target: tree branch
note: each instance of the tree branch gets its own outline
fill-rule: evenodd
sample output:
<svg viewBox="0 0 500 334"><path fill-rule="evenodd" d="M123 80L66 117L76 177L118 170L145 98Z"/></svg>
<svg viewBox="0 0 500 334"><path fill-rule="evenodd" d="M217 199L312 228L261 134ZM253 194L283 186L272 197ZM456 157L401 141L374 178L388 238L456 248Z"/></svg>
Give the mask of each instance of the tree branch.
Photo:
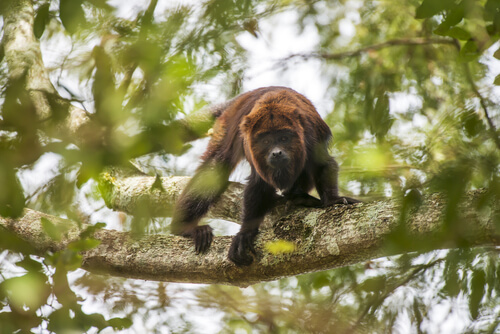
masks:
<svg viewBox="0 0 500 334"><path fill-rule="evenodd" d="M186 186L190 179L189 177L173 176L160 178L161 183L161 187L154 186L156 178L145 175L139 175L135 174L127 177L120 176L119 172L111 171L102 175L100 182L100 189L107 206L116 211L120 211L132 214L146 214L152 217L170 217L173 211L173 205L184 187ZM231 182L229 187L223 194L221 198L209 211L205 217L233 221L239 221L241 209L241 201L244 187L241 183Z"/></svg>
<svg viewBox="0 0 500 334"><path fill-rule="evenodd" d="M314 58L320 58L330 60L338 60L346 58L359 56L370 51L374 51L389 47L398 46L414 46L418 45L441 44L447 44L456 46L456 42L454 39L446 38L404 38L400 39L395 39L380 43L367 46L356 50L337 53L324 53L318 52L297 54L293 54L282 60L284 62L292 58L296 58L297 57L305 59Z"/></svg>
<svg viewBox="0 0 500 334"><path fill-rule="evenodd" d="M492 138L498 149L500 149L500 138L497 130L489 114L487 106L486 100L479 91L475 83L470 70L468 63L465 63L464 66L465 71L467 80L470 85L472 90L478 99L482 108L489 127L488 128Z"/></svg>
<svg viewBox="0 0 500 334"><path fill-rule="evenodd" d="M362 324L366 317L369 313L374 313L386 299L398 289L407 285L411 281L420 275L421 275L428 269L443 261L443 259L438 259L422 265L416 267L412 269L409 274L407 273L402 277L397 277L393 278L394 281L388 283L381 293L373 296L371 301L366 305L360 315L356 321L345 333L355 333L359 331L358 329Z"/></svg>
<svg viewBox="0 0 500 334"><path fill-rule="evenodd" d="M96 273L103 273L130 278L177 282L229 284L243 286L293 275L339 267L397 253L395 248L383 247L389 234L398 228L399 210L395 202L387 200L350 206L340 205L323 209L293 208L287 210L285 205L281 205L268 219L267 225L262 228L256 242L257 255L254 264L248 267L238 268L226 258L232 236L216 237L209 251L202 255L196 255L191 240L171 235L150 235L135 239L130 233L111 230L100 230L94 236L102 242L97 248L83 252L83 268ZM0 225L13 232L34 246L41 253L62 249L68 242L77 238L80 227L74 222L26 209L24 215L17 219L0 218ZM445 202L441 196L434 194L427 197L419 211L414 213L406 224L407 230L412 240L423 240L426 246L432 245L437 248L454 247L452 243L444 244L439 239ZM164 190L149 187L154 183L153 177L131 178L105 186L119 188L108 200L123 209L128 197L134 196L131 187L143 188L143 204L152 199L157 202L152 207L172 202L185 184L186 179L168 178L161 179ZM467 193L460 213L467 218L467 227L460 235L472 245L500 244L500 236L494 225L494 212L488 215L478 213L474 203L482 194L481 190ZM68 226L67 237L58 242L51 240L42 229L41 216L49 219L53 224ZM228 196L217 204L229 208L225 214L212 209L212 216L230 218L240 209L241 196ZM294 250L288 253L274 254L267 246L279 240L284 240L294 245ZM237 194L241 187L234 184L229 191ZM417 250L417 245L407 247L406 251ZM492 203L492 208L499 208L498 203Z"/></svg>

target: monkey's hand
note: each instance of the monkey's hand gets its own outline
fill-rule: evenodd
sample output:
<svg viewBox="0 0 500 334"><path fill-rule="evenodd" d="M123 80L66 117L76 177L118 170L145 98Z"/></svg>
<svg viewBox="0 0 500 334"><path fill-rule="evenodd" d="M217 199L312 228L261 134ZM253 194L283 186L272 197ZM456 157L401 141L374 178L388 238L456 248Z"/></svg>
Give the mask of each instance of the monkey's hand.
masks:
<svg viewBox="0 0 500 334"><path fill-rule="evenodd" d="M180 233L174 233L184 236L182 237L192 238L194 242L195 246L195 250L196 254L205 253L211 245L213 238L213 232L212 234L213 229L208 225L201 225L188 230L186 230Z"/></svg>
<svg viewBox="0 0 500 334"><path fill-rule="evenodd" d="M328 206L336 204L351 204L362 203L362 201L353 198L347 197L337 197L329 201L324 205L327 206Z"/></svg>
<svg viewBox="0 0 500 334"><path fill-rule="evenodd" d="M246 266L250 265L253 261L253 257L248 253L256 254L254 246L254 241L258 233L258 229L251 229L253 230L239 231L233 239L228 255L228 258L234 263L238 266Z"/></svg>
<svg viewBox="0 0 500 334"><path fill-rule="evenodd" d="M321 200L306 193L292 193L285 198L287 207L288 206L292 205L296 206L300 206L312 208L319 208L323 207Z"/></svg>

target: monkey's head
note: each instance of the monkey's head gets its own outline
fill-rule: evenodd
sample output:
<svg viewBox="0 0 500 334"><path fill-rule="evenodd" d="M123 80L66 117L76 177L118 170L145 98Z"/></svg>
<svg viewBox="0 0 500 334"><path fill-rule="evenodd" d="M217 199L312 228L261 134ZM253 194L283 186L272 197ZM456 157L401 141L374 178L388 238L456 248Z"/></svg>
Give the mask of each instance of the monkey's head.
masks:
<svg viewBox="0 0 500 334"><path fill-rule="evenodd" d="M304 131L300 121L300 115L296 106L285 99L278 93L273 92L264 95L255 105L250 113L244 117L240 127L244 142L245 152L247 159L264 181L276 188L284 191L289 189L303 170L307 156L304 138Z"/></svg>

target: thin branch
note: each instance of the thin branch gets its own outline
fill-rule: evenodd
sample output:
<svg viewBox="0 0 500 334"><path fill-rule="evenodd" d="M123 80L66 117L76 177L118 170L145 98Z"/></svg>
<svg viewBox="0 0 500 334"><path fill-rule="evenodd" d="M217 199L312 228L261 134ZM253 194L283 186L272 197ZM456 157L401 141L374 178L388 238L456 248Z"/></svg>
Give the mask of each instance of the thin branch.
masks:
<svg viewBox="0 0 500 334"><path fill-rule="evenodd" d="M443 262L445 260L441 258L430 262L426 264L416 266L406 277L399 281L393 282L389 288L385 290L382 294L378 296L366 306L354 325L346 333L354 333L361 324L363 320L369 313L373 314L382 303L401 286L405 286L411 281L420 275L424 273L427 269L432 267L439 263Z"/></svg>
<svg viewBox="0 0 500 334"><path fill-rule="evenodd" d="M431 38L411 38L395 39L380 43L367 46L356 50L336 53L324 53L318 52L297 54L293 54L279 61L283 63L293 58L301 58L306 60L312 58L319 58L327 60L340 60L345 58L356 57L371 51L375 51L389 47L400 46L412 46L436 44L446 44L454 46L460 52L460 43L455 39L447 38L433 37ZM500 150L500 138L496 128L489 114L486 101L479 91L472 77L469 66L466 62L464 66L467 80L469 83L475 95L478 97L486 119L488 124L492 139Z"/></svg>
<svg viewBox="0 0 500 334"><path fill-rule="evenodd" d="M479 91L475 83L470 70L468 63L465 63L464 66L466 77L470 85L472 90L476 96L479 100L489 127L489 131L493 140L495 143L498 149L500 149L500 138L498 134L497 130L489 114L486 100Z"/></svg>
<svg viewBox="0 0 500 334"><path fill-rule="evenodd" d="M338 60L351 57L356 57L368 52L396 46L414 46L434 44L446 44L456 46L456 40L448 38L405 38L401 39L395 39L380 43L367 46L356 50L337 53L325 53L319 52L296 54L291 55L282 60L282 63L292 58L297 58L297 57L305 59L316 58L320 58L328 60Z"/></svg>

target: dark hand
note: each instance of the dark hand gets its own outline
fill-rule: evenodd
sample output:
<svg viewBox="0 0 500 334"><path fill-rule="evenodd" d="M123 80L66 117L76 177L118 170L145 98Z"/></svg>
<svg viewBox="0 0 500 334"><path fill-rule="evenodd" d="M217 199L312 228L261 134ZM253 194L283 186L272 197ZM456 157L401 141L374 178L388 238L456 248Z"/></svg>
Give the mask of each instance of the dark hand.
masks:
<svg viewBox="0 0 500 334"><path fill-rule="evenodd" d="M353 198L347 197L338 197L333 199L328 203L327 202L325 206L327 206L337 204L351 204L362 203L362 201Z"/></svg>
<svg viewBox="0 0 500 334"><path fill-rule="evenodd" d="M256 254L254 246L254 240L257 235L258 231L256 228L255 230L241 231L233 238L231 246L229 251L228 258L238 266L246 266L250 265L253 261L253 257L248 253Z"/></svg>
<svg viewBox="0 0 500 334"><path fill-rule="evenodd" d="M181 233L181 235L185 237L192 238L194 242L195 246L195 250L196 254L205 253L211 245L213 238L213 232L212 234L213 229L208 225L200 225L202 226L197 226L193 229Z"/></svg>
<svg viewBox="0 0 500 334"><path fill-rule="evenodd" d="M296 206L300 206L312 208L319 208L323 206L321 200L306 193L300 193L296 194L291 194L287 197L290 203Z"/></svg>

